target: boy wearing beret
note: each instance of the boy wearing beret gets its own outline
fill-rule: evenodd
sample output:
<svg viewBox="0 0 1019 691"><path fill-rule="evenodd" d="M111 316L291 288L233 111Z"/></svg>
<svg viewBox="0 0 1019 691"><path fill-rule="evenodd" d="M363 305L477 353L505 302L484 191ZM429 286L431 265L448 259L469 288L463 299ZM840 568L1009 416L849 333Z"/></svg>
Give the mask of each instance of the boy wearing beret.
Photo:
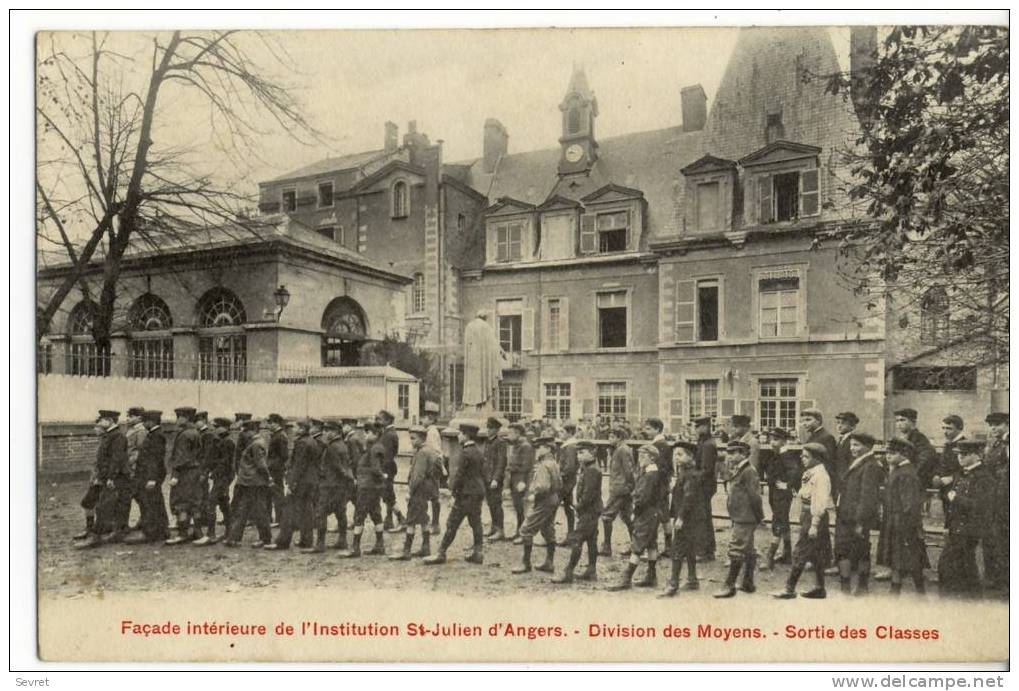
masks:
<svg viewBox="0 0 1019 691"><path fill-rule="evenodd" d="M568 564L563 576L552 580L553 584L571 584L574 577L574 570L579 562L584 544L588 549L588 564L584 572L575 578L582 580L596 580L598 523L602 508L602 471L598 468L594 442L584 439L576 443L577 459L580 465L580 470L576 493L576 523L567 538L567 543L570 547L570 555Z"/></svg>

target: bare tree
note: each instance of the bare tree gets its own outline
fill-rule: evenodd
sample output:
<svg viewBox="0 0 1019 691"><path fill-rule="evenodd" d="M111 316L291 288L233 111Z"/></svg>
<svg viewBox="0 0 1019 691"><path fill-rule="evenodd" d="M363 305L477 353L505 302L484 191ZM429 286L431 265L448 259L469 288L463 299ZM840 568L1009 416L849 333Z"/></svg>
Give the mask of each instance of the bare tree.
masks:
<svg viewBox="0 0 1019 691"><path fill-rule="evenodd" d="M182 135L169 136L184 111L208 112L206 124L218 156L236 162L256 153L260 121L267 121L302 141L319 140L320 134L307 122L292 91L269 75L271 69L291 69L285 50L269 36L256 32L215 31L190 33L176 32L147 36L145 53L122 51L116 34L46 34L37 39L37 238L40 248L62 251L73 268L37 306L36 337L41 338L75 284L96 306L92 322L97 351L108 353L114 325L114 308L125 252L133 246L158 252L200 241L202 233L258 234L259 224L247 219L253 200L207 170L198 169L195 146L174 144ZM84 275L99 262L103 269L97 297L92 296ZM254 54L269 64L259 65Z"/></svg>

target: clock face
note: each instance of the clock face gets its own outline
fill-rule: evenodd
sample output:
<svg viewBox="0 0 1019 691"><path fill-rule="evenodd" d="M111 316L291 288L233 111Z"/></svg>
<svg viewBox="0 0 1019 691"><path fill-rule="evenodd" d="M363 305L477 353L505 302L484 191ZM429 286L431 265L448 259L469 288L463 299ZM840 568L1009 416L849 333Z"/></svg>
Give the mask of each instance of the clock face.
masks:
<svg viewBox="0 0 1019 691"><path fill-rule="evenodd" d="M567 161L574 163L580 160L584 153L584 148L579 144L573 144L566 149L565 154Z"/></svg>

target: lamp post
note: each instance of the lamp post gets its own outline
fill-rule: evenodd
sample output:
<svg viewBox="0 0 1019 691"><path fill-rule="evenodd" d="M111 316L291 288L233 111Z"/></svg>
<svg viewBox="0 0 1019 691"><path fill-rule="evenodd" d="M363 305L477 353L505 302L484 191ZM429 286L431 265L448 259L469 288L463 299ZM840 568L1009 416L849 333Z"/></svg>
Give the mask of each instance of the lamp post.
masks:
<svg viewBox="0 0 1019 691"><path fill-rule="evenodd" d="M284 309L288 304L290 297L289 291L281 284L277 290L273 294L276 307L275 314L275 320L278 324Z"/></svg>

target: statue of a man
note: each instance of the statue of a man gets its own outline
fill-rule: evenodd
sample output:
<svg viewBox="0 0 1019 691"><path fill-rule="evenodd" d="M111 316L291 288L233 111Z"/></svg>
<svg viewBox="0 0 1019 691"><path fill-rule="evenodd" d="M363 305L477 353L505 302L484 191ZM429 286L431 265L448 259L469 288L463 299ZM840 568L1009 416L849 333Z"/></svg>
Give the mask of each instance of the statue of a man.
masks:
<svg viewBox="0 0 1019 691"><path fill-rule="evenodd" d="M502 377L503 355L493 327L487 322L488 314L483 310L465 327L464 338L464 368L463 401L465 406L475 406L480 408L493 399L495 392Z"/></svg>

